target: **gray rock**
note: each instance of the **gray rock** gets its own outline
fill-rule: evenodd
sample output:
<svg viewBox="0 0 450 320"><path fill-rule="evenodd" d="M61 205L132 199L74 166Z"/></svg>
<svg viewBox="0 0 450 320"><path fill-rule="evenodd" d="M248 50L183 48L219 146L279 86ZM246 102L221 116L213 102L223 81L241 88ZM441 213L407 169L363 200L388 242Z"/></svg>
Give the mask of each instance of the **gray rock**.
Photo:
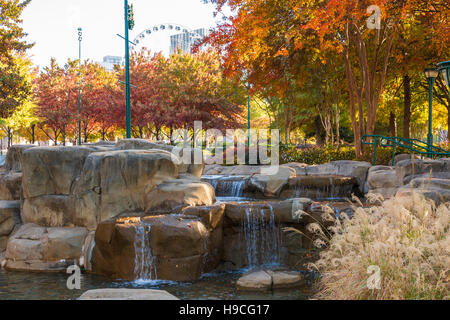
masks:
<svg viewBox="0 0 450 320"><path fill-rule="evenodd" d="M20 200L21 198L22 176L21 172L8 171L6 172L0 172L0 200Z"/></svg>
<svg viewBox="0 0 450 320"><path fill-rule="evenodd" d="M6 156L5 165L5 169L9 171L15 171L19 172L22 171L22 158L23 152L31 148L36 147L33 145L14 145L9 148Z"/></svg>
<svg viewBox="0 0 450 320"><path fill-rule="evenodd" d="M82 247L88 232L86 228L47 228L32 224L25 224L17 232L12 235L8 241L6 253L6 263L5 267L7 270L28 271L39 271L43 272L50 271L65 271L67 267L75 263L79 264L79 260L82 253Z"/></svg>
<svg viewBox="0 0 450 320"><path fill-rule="evenodd" d="M141 289L97 289L95 290L89 290L82 294L78 300L180 300L166 291L161 290Z"/></svg>
<svg viewBox="0 0 450 320"><path fill-rule="evenodd" d="M262 271L256 271L245 275L238 279L236 286L238 290L245 291L272 291L272 277L266 271L260 270Z"/></svg>

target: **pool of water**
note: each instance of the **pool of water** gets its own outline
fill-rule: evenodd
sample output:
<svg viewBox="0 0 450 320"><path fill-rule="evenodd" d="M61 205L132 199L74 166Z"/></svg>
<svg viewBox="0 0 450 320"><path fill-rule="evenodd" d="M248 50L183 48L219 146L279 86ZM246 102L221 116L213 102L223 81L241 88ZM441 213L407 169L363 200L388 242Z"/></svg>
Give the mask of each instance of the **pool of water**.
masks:
<svg viewBox="0 0 450 320"><path fill-rule="evenodd" d="M197 281L186 283L157 281L143 282L136 282L114 281L104 277L83 273L81 281L81 290L68 290L66 284L69 275L61 273L33 273L11 272L0 270L0 300L67 300L76 299L84 292L91 289L112 288L157 289L167 291L182 300L248 300L252 299L259 300L301 300L308 299L312 293L309 285L293 290L284 290L271 293L245 293L235 290L235 284L237 280L245 271L212 273L205 275Z"/></svg>

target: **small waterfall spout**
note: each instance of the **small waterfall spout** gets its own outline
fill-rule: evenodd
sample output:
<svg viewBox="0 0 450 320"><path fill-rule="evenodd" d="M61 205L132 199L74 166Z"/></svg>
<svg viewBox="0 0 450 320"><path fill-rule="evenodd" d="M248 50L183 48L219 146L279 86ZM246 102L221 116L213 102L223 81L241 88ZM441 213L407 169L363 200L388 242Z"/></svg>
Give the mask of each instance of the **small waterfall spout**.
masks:
<svg viewBox="0 0 450 320"><path fill-rule="evenodd" d="M243 197L243 196L247 182L247 177L243 176L203 176L202 180L211 184L214 188L217 196L224 197L235 198L239 198Z"/></svg>
<svg viewBox="0 0 450 320"><path fill-rule="evenodd" d="M135 239L134 243L135 255L135 260L134 273L137 281L148 281L157 279L157 273L155 261L155 258L152 254L150 243L151 224L145 224L142 220L139 224L135 226Z"/></svg>
<svg viewBox="0 0 450 320"><path fill-rule="evenodd" d="M281 261L281 228L276 224L274 211L271 205L269 214L264 209L248 208L245 210L246 216L242 224L242 234L243 238L241 243L246 246L247 258L247 263L250 268L265 265L278 265Z"/></svg>

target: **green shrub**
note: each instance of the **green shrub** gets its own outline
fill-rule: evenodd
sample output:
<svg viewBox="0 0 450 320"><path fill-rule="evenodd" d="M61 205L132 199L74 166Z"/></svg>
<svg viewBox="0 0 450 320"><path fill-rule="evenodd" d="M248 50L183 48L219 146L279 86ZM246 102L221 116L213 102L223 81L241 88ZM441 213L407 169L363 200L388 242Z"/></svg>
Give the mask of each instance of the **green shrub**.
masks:
<svg viewBox="0 0 450 320"><path fill-rule="evenodd" d="M304 163L310 165L315 165L322 164L334 161L345 160L366 161L372 164L373 158L373 148L366 146L362 158L356 158L354 146L335 146L331 145L320 148L300 149L293 145L282 145L280 148L280 163L283 164L293 162ZM392 148L388 147L378 147L376 155L376 165L391 165L392 161ZM409 153L408 149L397 148L395 154Z"/></svg>

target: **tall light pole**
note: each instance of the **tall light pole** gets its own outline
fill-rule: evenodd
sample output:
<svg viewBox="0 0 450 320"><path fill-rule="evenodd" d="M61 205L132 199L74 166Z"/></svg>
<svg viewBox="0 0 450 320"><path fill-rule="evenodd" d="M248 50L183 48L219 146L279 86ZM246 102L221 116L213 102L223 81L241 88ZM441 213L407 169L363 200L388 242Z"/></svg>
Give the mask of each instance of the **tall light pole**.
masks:
<svg viewBox="0 0 450 320"><path fill-rule="evenodd" d="M130 12L129 11L128 0L124 0L125 16L125 62L126 84L125 82L126 88L126 135L127 139L131 139L131 122L130 99L130 77L129 44L129 16Z"/></svg>
<svg viewBox="0 0 450 320"><path fill-rule="evenodd" d="M82 29L81 26L78 30L79 50L79 95L79 120L78 127L79 125L78 145L81 145L81 91L82 93L81 84L81 51L82 33Z"/></svg>
<svg viewBox="0 0 450 320"><path fill-rule="evenodd" d="M250 99L250 94L248 91L248 118L247 116L248 124L248 143L247 143L249 151L250 151L250 138L251 122L251 116Z"/></svg>
<svg viewBox="0 0 450 320"><path fill-rule="evenodd" d="M428 68L424 70L425 78L426 76L429 86L429 108L428 129L427 144L428 146L429 156L432 156L433 146L432 120L433 114L432 115L433 99L433 89L435 82L435 81L439 74L438 70L434 68Z"/></svg>

